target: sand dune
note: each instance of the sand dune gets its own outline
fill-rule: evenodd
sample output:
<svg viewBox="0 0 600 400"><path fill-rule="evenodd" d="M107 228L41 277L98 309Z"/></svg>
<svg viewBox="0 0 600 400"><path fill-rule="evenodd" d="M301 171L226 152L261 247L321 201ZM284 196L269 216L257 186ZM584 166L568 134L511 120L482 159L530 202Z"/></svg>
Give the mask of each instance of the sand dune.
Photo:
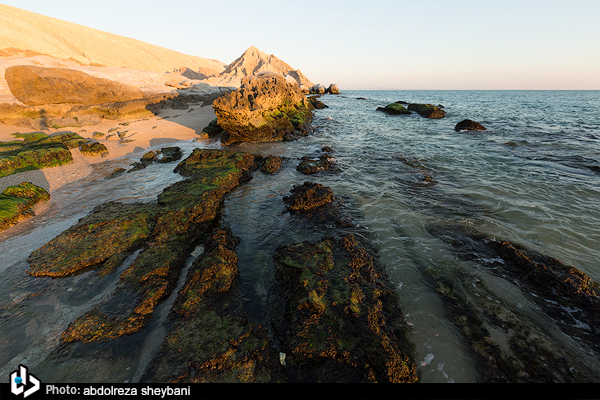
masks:
<svg viewBox="0 0 600 400"><path fill-rule="evenodd" d="M65 60L73 60L85 65L117 67L122 67L137 70L159 72L168 72L185 67L197 72L201 67L204 71L209 70L221 73L227 65L219 61L188 55L133 39L101 31L5 5L0 4L0 56L32 56L38 53Z"/></svg>

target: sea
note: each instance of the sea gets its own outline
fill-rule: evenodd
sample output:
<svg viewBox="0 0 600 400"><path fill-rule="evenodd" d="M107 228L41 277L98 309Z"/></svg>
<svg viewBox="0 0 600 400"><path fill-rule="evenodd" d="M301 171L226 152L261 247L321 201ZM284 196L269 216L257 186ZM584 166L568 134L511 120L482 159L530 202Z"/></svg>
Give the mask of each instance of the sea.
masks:
<svg viewBox="0 0 600 400"><path fill-rule="evenodd" d="M414 348L420 382L482 382L481 370L431 276L443 276L455 286L464 288L460 294L475 304L485 297L542 336L572 353L600 381L598 349L591 351L579 341L589 327L574 318L573 327L582 331L581 335L563 332L553 318L545 314L514 279L494 272L499 260L460 256L451 244L432 233L431 227L454 224L543 253L584 272L600 283L600 91L343 91L338 95L323 95L320 100L329 107L314 111L313 133L296 141L272 143L243 143L229 148L265 155L270 154L286 157L280 172L272 176L256 172L250 182L233 190L226 198L222 219L241 239L238 254L244 302L250 321L266 322L269 288L273 282L273 253L278 246L304 240L317 241L335 227L316 228L298 225L285 210L282 200L293 186L310 180L328 186L354 210L357 223L363 228L395 290ZM94 272L63 279L31 278L26 273L28 255L90 212L95 206L108 201L153 202L162 189L183 178L173 172L174 164L153 164L143 170L104 180L115 167L126 167L142 155L137 153L124 158L94 165L94 172L84 179L58 189L47 204L38 206L35 216L0 234L0 376L6 376L20 364L25 364L41 378L67 382L135 382L140 379L165 336L165 322L171 298L158 309L152 322L127 349L130 355L124 363L111 363L87 356L85 346L60 347L60 335L70 322L90 309L113 291L120 272L110 275L101 287L88 287L86 278ZM426 119L415 113L405 116L388 115L376 109L397 101L441 105L447 116L440 119ZM323 155L322 146L330 146L337 170L306 176L295 170L300 157ZM177 142L186 157L195 147L222 148L217 140ZM455 131L455 125L466 118L485 125L486 131ZM508 332L490 328L492 337L500 345L508 340ZM94 345L95 352L110 350L111 341ZM190 256L189 265L200 250Z"/></svg>

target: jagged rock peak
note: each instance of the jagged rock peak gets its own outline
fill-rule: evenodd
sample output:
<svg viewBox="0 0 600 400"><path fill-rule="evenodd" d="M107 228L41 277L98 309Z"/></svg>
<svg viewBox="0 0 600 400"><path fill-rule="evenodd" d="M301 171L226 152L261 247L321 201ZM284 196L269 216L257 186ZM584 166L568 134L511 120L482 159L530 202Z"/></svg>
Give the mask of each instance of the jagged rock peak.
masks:
<svg viewBox="0 0 600 400"><path fill-rule="evenodd" d="M299 84L311 88L314 84L307 79L299 70L295 70L288 64L271 54L264 53L254 46L251 46L238 58L233 62L219 75L208 78L207 82L214 85L215 84L223 86L232 86L239 87L243 79L249 76L253 76L265 72L274 72L291 78Z"/></svg>

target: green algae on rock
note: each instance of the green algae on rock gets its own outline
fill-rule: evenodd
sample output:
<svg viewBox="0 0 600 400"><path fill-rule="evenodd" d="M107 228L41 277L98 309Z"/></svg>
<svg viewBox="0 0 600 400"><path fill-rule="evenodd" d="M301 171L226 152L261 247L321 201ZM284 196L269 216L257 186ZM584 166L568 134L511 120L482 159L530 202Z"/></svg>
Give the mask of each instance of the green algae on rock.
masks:
<svg viewBox="0 0 600 400"><path fill-rule="evenodd" d="M238 90L220 97L213 102L213 107L217 116L218 124L224 131L221 137L221 143L228 144L244 141L261 142L292 140L308 134L310 130L309 124L312 119L312 107L297 84L289 84L283 76L275 73L266 73L261 75L244 78L241 86Z"/></svg>
<svg viewBox="0 0 600 400"><path fill-rule="evenodd" d="M108 154L108 150L104 144L97 142L90 142L88 143L82 143L80 146L80 150L83 155L88 156L103 156Z"/></svg>
<svg viewBox="0 0 600 400"><path fill-rule="evenodd" d="M30 216L34 215L33 206L39 202L45 202L49 200L50 196L46 190L35 185L29 182L23 182L17 186L8 186L0 195L0 231L7 229L10 226L15 224L19 221Z"/></svg>
<svg viewBox="0 0 600 400"><path fill-rule="evenodd" d="M236 294L239 278L236 249L240 239L234 235L229 228L215 228L204 244L204 251L191 266L185 283L178 294L173 307L171 316L174 322L163 344L160 352L152 363L150 369L141 382L172 382L177 383L224 382L271 382L281 380L283 368L278 361L277 354L272 347L265 331L260 325L249 323L242 314L240 297Z"/></svg>
<svg viewBox="0 0 600 400"><path fill-rule="evenodd" d="M412 347L405 336L401 312L397 306L397 299L372 249L357 236L350 234L339 239L327 238L315 243L306 241L279 247L273 256L275 268L275 284L270 295L272 310L272 325L282 351L286 356L290 380L296 382L417 382L416 365L411 361Z"/></svg>
<svg viewBox="0 0 600 400"><path fill-rule="evenodd" d="M0 142L0 177L1 177L24 171L64 165L73 161L72 155L69 149L76 147L87 140L76 134L71 132L63 132L50 136L40 132L24 134L16 133L12 135L25 140L19 141Z"/></svg>
<svg viewBox="0 0 600 400"><path fill-rule="evenodd" d="M384 107L379 107L378 106L377 111L381 111L386 113L390 115L409 115L412 113L408 110L402 105L398 103L392 103L390 104L389 104Z"/></svg>
<svg viewBox="0 0 600 400"><path fill-rule="evenodd" d="M256 169L255 155L222 150L207 150L195 149L189 157L179 163L175 170L188 178L164 189L156 203L122 204L112 202L97 207L91 215L83 218L75 225L32 253L29 259L31 267L27 272L34 276L64 277L94 268L100 274L112 273L127 256L142 248L130 266L121 274L117 287L110 298L71 323L61 336L64 342L80 340L84 342L114 339L140 330L149 322L157 305L166 298L174 288L185 261L202 238L214 225L225 194L239 184L252 178L249 171Z"/></svg>
<svg viewBox="0 0 600 400"><path fill-rule="evenodd" d="M421 116L425 118L438 119L445 117L445 111L441 110L440 106L435 106L431 104L424 104L410 103L407 108L410 111L415 111Z"/></svg>

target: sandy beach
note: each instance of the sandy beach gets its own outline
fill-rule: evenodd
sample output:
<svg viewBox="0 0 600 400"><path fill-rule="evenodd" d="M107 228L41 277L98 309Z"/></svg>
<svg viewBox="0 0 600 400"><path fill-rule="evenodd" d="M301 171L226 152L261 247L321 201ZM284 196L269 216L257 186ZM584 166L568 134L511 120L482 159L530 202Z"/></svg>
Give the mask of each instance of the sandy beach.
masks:
<svg viewBox="0 0 600 400"><path fill-rule="evenodd" d="M163 109L158 115L148 118L123 121L104 120L98 125L73 128L49 129L41 131L50 135L60 132L69 131L76 133L85 138L95 140L103 144L108 148L109 154L102 157L83 156L78 149L72 149L73 162L67 165L24 172L0 178L0 191L11 185L17 185L24 181L29 181L47 190L51 193L64 185L81 179L90 174L92 164L103 162L120 158L132 153L140 153L140 157L148 149L152 147L184 140L200 139L202 130L215 116L212 106L192 105L187 110ZM20 140L11 135L16 132L24 133L40 131L17 126L0 125L0 141ZM110 140L109 134L125 133L124 138L131 140L123 143L117 140ZM105 135L99 138L92 136L96 132L100 132ZM115 134L112 138L119 137Z"/></svg>

